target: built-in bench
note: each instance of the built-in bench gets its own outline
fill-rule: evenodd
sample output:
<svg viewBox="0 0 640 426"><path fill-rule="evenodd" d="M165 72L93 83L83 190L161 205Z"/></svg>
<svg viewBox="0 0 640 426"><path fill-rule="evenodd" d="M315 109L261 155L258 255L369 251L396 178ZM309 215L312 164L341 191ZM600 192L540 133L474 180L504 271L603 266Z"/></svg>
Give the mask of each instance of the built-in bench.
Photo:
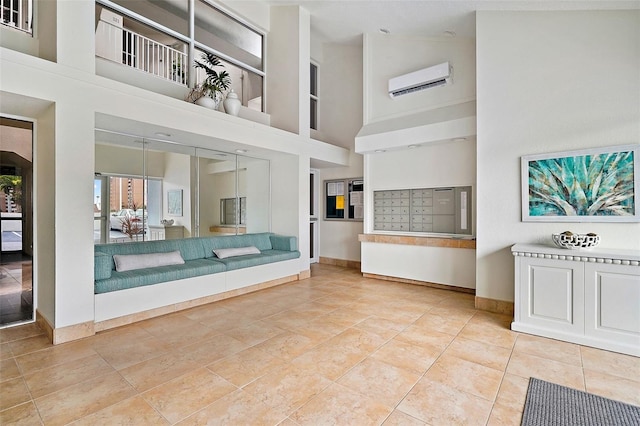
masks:
<svg viewBox="0 0 640 426"><path fill-rule="evenodd" d="M190 238L181 239L96 245L94 261L95 273L95 320L97 330L109 328L211 301L214 296L266 283L277 283L295 280L299 272L297 237L277 235L270 232L238 235Z"/></svg>

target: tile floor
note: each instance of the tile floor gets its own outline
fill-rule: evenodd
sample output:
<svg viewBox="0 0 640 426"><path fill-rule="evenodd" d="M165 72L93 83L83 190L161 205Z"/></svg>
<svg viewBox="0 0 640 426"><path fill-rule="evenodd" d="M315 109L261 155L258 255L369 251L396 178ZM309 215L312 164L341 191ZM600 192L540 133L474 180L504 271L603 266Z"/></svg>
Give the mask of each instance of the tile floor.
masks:
<svg viewBox="0 0 640 426"><path fill-rule="evenodd" d="M2 264L0 264L0 326L28 321L33 318L32 268L32 262L30 258L29 259L5 262L10 256L2 255Z"/></svg>
<svg viewBox="0 0 640 426"><path fill-rule="evenodd" d="M190 424L273 425L443 425L464 424L519 425L529 376L536 377L640 406L640 358L609 352L509 331L510 318L475 310L472 295L363 278L357 271L315 264L311 278L109 331L81 340L53 347L34 324L0 331L0 424L147 425Z"/></svg>

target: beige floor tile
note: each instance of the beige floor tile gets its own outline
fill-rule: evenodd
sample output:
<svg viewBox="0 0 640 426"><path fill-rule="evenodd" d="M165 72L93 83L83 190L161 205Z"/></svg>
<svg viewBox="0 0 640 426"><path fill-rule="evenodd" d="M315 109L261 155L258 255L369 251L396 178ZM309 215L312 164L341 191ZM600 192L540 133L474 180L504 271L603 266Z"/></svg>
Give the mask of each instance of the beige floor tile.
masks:
<svg viewBox="0 0 640 426"><path fill-rule="evenodd" d="M0 360L4 360L13 357L13 352L11 351L9 343L5 343L0 343Z"/></svg>
<svg viewBox="0 0 640 426"><path fill-rule="evenodd" d="M115 346L124 346L152 337L152 334L145 330L147 321L100 332L91 338L86 340L94 347Z"/></svg>
<svg viewBox="0 0 640 426"><path fill-rule="evenodd" d="M240 327L233 328L223 333L250 346L256 345L285 332L286 331L265 321L257 321L250 324Z"/></svg>
<svg viewBox="0 0 640 426"><path fill-rule="evenodd" d="M423 346L411 344L397 339L392 339L374 353L371 357L397 367L422 374L430 367L441 354L440 349L425 345Z"/></svg>
<svg viewBox="0 0 640 426"><path fill-rule="evenodd" d="M220 334L213 338L208 340L199 341L195 340L191 345L183 347L176 351L183 359L192 361L202 366L207 365L241 351L250 346L226 335Z"/></svg>
<svg viewBox="0 0 640 426"><path fill-rule="evenodd" d="M306 403L330 385L332 382L311 370L304 369L293 366L286 366L277 369L247 385L244 389L260 398L262 402L275 409L279 412L283 412L288 415Z"/></svg>
<svg viewBox="0 0 640 426"><path fill-rule="evenodd" d="M169 343L160 340L152 336L150 336L137 342L124 345L118 345L102 346L95 349L102 357L106 361L116 370L120 370L150 359L155 358L170 351L172 347Z"/></svg>
<svg viewBox="0 0 640 426"><path fill-rule="evenodd" d="M101 410L95 413L85 417L72 424L75 426L86 426L139 425L169 425L170 423L148 404L142 397L136 396Z"/></svg>
<svg viewBox="0 0 640 426"><path fill-rule="evenodd" d="M507 373L513 374L526 378L533 377L550 382L558 384L583 391L585 390L583 373L581 368L576 366L560 362L522 353L514 352L507 367Z"/></svg>
<svg viewBox="0 0 640 426"><path fill-rule="evenodd" d="M33 401L28 401L28 402L21 404L0 412L0 425L30 426L38 425L42 425L42 421Z"/></svg>
<svg viewBox="0 0 640 426"><path fill-rule="evenodd" d="M285 361L289 361L306 352L316 345L316 342L310 338L302 335L291 332L287 332L269 339L258 345L256 347L272 355L280 358Z"/></svg>
<svg viewBox="0 0 640 426"><path fill-rule="evenodd" d="M593 393L608 398L624 402L633 405L640 406L640 382L631 379L638 377L624 378L586 369L584 372L587 392Z"/></svg>
<svg viewBox="0 0 640 426"><path fill-rule="evenodd" d="M179 425L233 425L270 426L278 424L287 417L283 414L273 410L261 401L261 398L250 393L239 389L218 400L179 423Z"/></svg>
<svg viewBox="0 0 640 426"><path fill-rule="evenodd" d="M14 358L8 358L8 359L0 361L0 383L10 379L14 379L21 376L20 370Z"/></svg>
<svg viewBox="0 0 640 426"><path fill-rule="evenodd" d="M467 320L456 318L449 318L445 316L438 315L427 312L414 323L415 326L456 336L466 324Z"/></svg>
<svg viewBox="0 0 640 426"><path fill-rule="evenodd" d="M525 403L529 382L529 378L525 378L508 373L505 374L499 389L496 399L496 403L498 403L502 406L515 411L523 411Z"/></svg>
<svg viewBox="0 0 640 426"><path fill-rule="evenodd" d="M492 406L492 402L445 385L423 378L417 384L399 405L397 409L413 417L432 425L486 425Z"/></svg>
<svg viewBox="0 0 640 426"><path fill-rule="evenodd" d="M9 346L14 356L18 356L33 352L52 347L53 346L51 342L47 336L43 335L34 336L19 340L14 340L9 342Z"/></svg>
<svg viewBox="0 0 640 426"><path fill-rule="evenodd" d="M113 372L113 368L98 355L96 354L88 357L51 367L29 374L24 377L33 398L38 398L76 384Z"/></svg>
<svg viewBox="0 0 640 426"><path fill-rule="evenodd" d="M512 349L515 343L518 333L514 332L507 328L503 328L499 326L490 327L474 322L473 323L473 317L462 330L459 335L460 336L468 339L503 347L508 349Z"/></svg>
<svg viewBox="0 0 640 426"><path fill-rule="evenodd" d="M497 393L503 376L503 372L452 356L443 354L425 374L425 378L459 390L485 399L490 401L494 400Z"/></svg>
<svg viewBox="0 0 640 426"><path fill-rule="evenodd" d="M409 391L422 375L419 373L394 366L373 358L367 358L353 368L346 374L338 380L338 383L352 390L369 397L391 408L395 407Z"/></svg>
<svg viewBox="0 0 640 426"><path fill-rule="evenodd" d="M640 358L565 343L510 331L512 317L475 310L473 295L362 277L358 270L314 264L311 278L105 331L79 341L53 346L34 323L0 331L0 424L65 424L79 419L83 424L210 424L298 426L302 424L390 425L519 424L530 376L597 394L640 406ZM34 400L28 389L32 385L36 396L51 392Z"/></svg>
<svg viewBox="0 0 640 426"><path fill-rule="evenodd" d="M513 320L513 316L509 315L500 314L484 311L477 311L476 314L468 321L472 324L480 324L490 328L506 329L510 329L511 324Z"/></svg>
<svg viewBox="0 0 640 426"><path fill-rule="evenodd" d="M390 414L388 418L384 421L383 426L427 426L424 422L414 418L398 410L395 410Z"/></svg>
<svg viewBox="0 0 640 426"><path fill-rule="evenodd" d="M367 396L354 392L338 384L332 384L315 398L291 415L290 418L300 425L318 425L323 424L330 425L375 425L380 424L390 415L391 409Z"/></svg>
<svg viewBox="0 0 640 426"><path fill-rule="evenodd" d="M457 320L457 321L466 323L479 312L476 309L457 306L447 306L437 305L428 311L428 314L432 315L436 315L448 319Z"/></svg>
<svg viewBox="0 0 640 426"><path fill-rule="evenodd" d="M581 353L579 345L546 338L542 337L524 334L520 334L513 349L514 352L520 352L566 363L577 366L582 367Z"/></svg>
<svg viewBox="0 0 640 426"><path fill-rule="evenodd" d="M292 361L292 365L298 368L310 371L314 370L330 380L335 380L339 378L351 368L366 357L367 354L353 348L324 344L310 350Z"/></svg>
<svg viewBox="0 0 640 426"><path fill-rule="evenodd" d="M416 345L423 346L430 346L435 349L442 351L452 342L455 336L434 330L430 330L416 325L411 325L395 337L399 340Z"/></svg>
<svg viewBox="0 0 640 426"><path fill-rule="evenodd" d="M24 375L46 368L48 368L82 359L96 354L92 342L88 339L84 339L79 341L67 343L50 347L46 349L20 356L15 358Z"/></svg>
<svg viewBox="0 0 640 426"><path fill-rule="evenodd" d="M264 351L260 348L252 347L245 350L218 361L208 366L209 369L235 385L241 387L254 380L268 373L278 366L282 365L285 361Z"/></svg>
<svg viewBox="0 0 640 426"><path fill-rule="evenodd" d="M197 362L192 359L183 357L178 353L169 353L156 358L151 359L120 370L120 374L139 392L143 392L187 373L203 365Z"/></svg>
<svg viewBox="0 0 640 426"><path fill-rule="evenodd" d="M99 411L135 395L135 391L116 371L64 389L35 400L37 408L46 425L62 425Z"/></svg>
<svg viewBox="0 0 640 426"><path fill-rule="evenodd" d="M460 337L458 337L447 348L445 354L451 355L456 357L492 368L501 371L505 370L511 355L511 350L505 348L471 340Z"/></svg>
<svg viewBox="0 0 640 426"><path fill-rule="evenodd" d="M318 316L326 315L333 311L337 309L334 305L330 304L325 304L319 301L315 300L314 301L301 304L293 308L294 311L300 312L313 315Z"/></svg>
<svg viewBox="0 0 640 426"><path fill-rule="evenodd" d="M17 327L11 327L3 329L0 329L0 343L10 342L17 340L22 340L31 337L44 335L44 331L38 327L35 323L32 323Z"/></svg>
<svg viewBox="0 0 640 426"><path fill-rule="evenodd" d="M0 411L7 409L16 405L22 404L29 401L31 398L28 388L23 378L19 377L11 380L3 381L0 387Z"/></svg>
<svg viewBox="0 0 640 426"><path fill-rule="evenodd" d="M346 327L351 327L369 317L370 315L365 313L361 313L353 310L348 307L343 307L331 312L330 315L324 316L329 322Z"/></svg>
<svg viewBox="0 0 640 426"><path fill-rule="evenodd" d="M374 316L372 316L354 325L354 328L370 332L378 335L388 340L394 337L406 328L407 324L394 321Z"/></svg>
<svg viewBox="0 0 640 426"><path fill-rule="evenodd" d="M292 328L291 331L298 334L303 335L309 338L317 345L336 336L345 331L348 327L331 322L330 315L324 315L326 316L317 317L306 322L303 326Z"/></svg>
<svg viewBox="0 0 640 426"><path fill-rule="evenodd" d="M177 378L142 394L145 400L173 424L206 407L217 400L235 391L237 387L205 368L201 368Z"/></svg>
<svg viewBox="0 0 640 426"><path fill-rule="evenodd" d="M583 346L581 348L583 367L586 370L598 371L604 373L618 376L629 379L635 380L640 382L640 357L636 357Z"/></svg>
<svg viewBox="0 0 640 426"><path fill-rule="evenodd" d="M508 407L503 406L499 404L495 404L491 412L487 426L520 426L522 418L522 412Z"/></svg>

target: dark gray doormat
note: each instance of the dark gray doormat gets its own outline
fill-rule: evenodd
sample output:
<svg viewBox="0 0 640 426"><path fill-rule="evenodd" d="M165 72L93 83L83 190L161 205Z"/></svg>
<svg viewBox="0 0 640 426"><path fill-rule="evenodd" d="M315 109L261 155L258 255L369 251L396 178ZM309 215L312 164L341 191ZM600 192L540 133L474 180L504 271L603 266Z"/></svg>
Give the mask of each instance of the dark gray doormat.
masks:
<svg viewBox="0 0 640 426"><path fill-rule="evenodd" d="M640 426L640 407L635 406L544 381L532 377L529 383L521 426Z"/></svg>

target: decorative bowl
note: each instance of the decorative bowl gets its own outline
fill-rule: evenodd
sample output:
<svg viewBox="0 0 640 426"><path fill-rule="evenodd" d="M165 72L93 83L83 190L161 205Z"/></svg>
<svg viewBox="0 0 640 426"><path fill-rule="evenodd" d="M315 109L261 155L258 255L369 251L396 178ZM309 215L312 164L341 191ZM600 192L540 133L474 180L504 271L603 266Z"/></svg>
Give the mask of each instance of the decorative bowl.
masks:
<svg viewBox="0 0 640 426"><path fill-rule="evenodd" d="M569 249L592 248L597 246L600 242L600 236L592 233L586 234L559 233L561 234L552 234L552 238L555 244L559 247Z"/></svg>
<svg viewBox="0 0 640 426"><path fill-rule="evenodd" d="M172 226L174 224L174 220L172 219L163 219L162 221L161 219L161 224L165 226Z"/></svg>

